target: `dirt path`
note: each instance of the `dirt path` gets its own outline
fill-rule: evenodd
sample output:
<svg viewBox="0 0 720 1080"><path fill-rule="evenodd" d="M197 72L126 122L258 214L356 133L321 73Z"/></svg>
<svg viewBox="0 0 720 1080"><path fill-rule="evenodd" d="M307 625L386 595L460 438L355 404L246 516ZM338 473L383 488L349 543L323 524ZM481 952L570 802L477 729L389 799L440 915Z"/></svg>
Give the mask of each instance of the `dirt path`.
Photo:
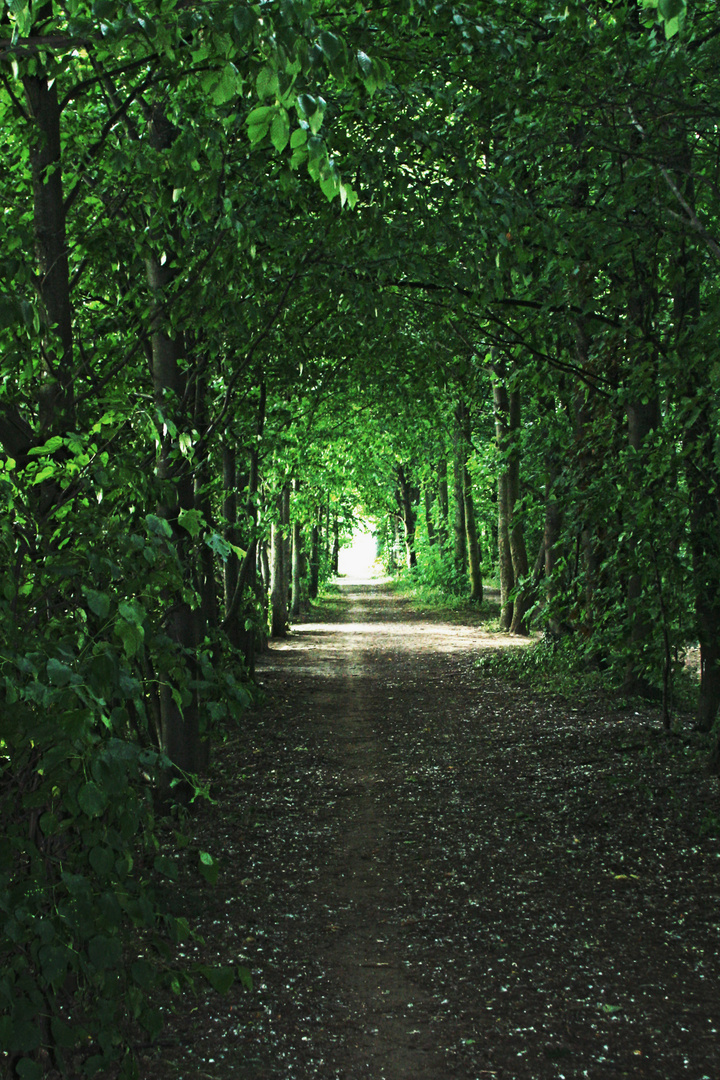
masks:
<svg viewBox="0 0 720 1080"><path fill-rule="evenodd" d="M225 999L209 992L176 1027L185 1048L147 1062L148 1077L353 1080L530 1080L613 1077L718 1080L720 1013L720 841L703 823L720 810L717 783L666 746L655 716L577 707L480 678L473 664L479 647L504 643L478 626L456 625L418 613L381 586L346 586L319 621L301 626L263 662L259 675L268 703L224 749L217 786L219 805L198 824L202 840L224 856L220 883L199 914L207 945L193 947L205 962L245 964L254 972L253 992L235 988Z"/></svg>
<svg viewBox="0 0 720 1080"><path fill-rule="evenodd" d="M399 719L405 724L403 735L410 739L428 701L418 686L427 654L466 657L490 637L480 630L428 622L410 612L409 606L381 586L345 585L336 624L307 624L297 629L288 643L275 650L260 672L260 681L288 680L311 707L312 742L324 750L312 810L316 833L323 837L316 860L324 875L306 894L307 915L321 930L313 940L313 959L337 993L326 1031L338 1044L337 1060L326 1048L314 1066L327 1068L327 1076L373 1077L377 1080L433 1080L446 1075L446 1060L435 1045L430 1020L441 1005L413 948L412 929L417 923L412 896L406 893L407 865L417 857L405 835L407 805L397 804L397 785L405 780L405 766L393 752L393 729Z"/></svg>

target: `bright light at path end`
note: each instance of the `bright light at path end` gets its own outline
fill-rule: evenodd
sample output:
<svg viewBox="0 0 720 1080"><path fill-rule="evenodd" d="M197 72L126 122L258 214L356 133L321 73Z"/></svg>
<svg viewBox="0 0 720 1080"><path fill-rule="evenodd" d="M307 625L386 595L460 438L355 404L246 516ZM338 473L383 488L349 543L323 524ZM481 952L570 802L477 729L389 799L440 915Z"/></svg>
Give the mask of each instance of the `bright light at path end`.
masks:
<svg viewBox="0 0 720 1080"><path fill-rule="evenodd" d="M356 534L353 538L352 545L341 549L339 555L339 575L347 578L358 579L367 579L380 576L382 572L376 565L376 541L370 532Z"/></svg>

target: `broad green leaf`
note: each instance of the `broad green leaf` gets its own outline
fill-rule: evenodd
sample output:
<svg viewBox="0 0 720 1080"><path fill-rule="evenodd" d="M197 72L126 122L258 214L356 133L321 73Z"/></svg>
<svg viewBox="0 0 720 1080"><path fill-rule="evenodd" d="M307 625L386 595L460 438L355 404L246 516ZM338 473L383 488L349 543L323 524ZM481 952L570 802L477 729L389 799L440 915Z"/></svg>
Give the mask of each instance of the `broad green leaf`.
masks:
<svg viewBox="0 0 720 1080"><path fill-rule="evenodd" d="M290 138L290 147L294 150L302 146L307 142L308 134L307 128L296 128L293 132Z"/></svg>
<svg viewBox="0 0 720 1080"><path fill-rule="evenodd" d="M114 851L110 848L97 845L91 849L89 856L90 865L98 876L104 879L110 876L114 866L116 855Z"/></svg>
<svg viewBox="0 0 720 1080"><path fill-rule="evenodd" d="M160 855L154 859L154 869L159 873L174 881L178 879L178 867L176 861L168 856Z"/></svg>
<svg viewBox="0 0 720 1080"><path fill-rule="evenodd" d="M266 136L268 132L269 123L265 122L257 125L253 124L248 127L248 135L251 145L255 145L263 140Z"/></svg>
<svg viewBox="0 0 720 1080"><path fill-rule="evenodd" d="M260 100L276 96L279 90L278 74L274 67L267 65L259 71L256 81L256 91Z"/></svg>
<svg viewBox="0 0 720 1080"><path fill-rule="evenodd" d="M54 464L48 464L41 469L34 477L32 481L33 485L38 485L50 478L58 474L59 468Z"/></svg>
<svg viewBox="0 0 720 1080"><path fill-rule="evenodd" d="M146 613L141 603L136 600L130 602L121 601L118 607L118 611L121 618L137 626L141 626L146 616Z"/></svg>
<svg viewBox="0 0 720 1080"><path fill-rule="evenodd" d="M282 152L285 148L289 140L290 128L289 118L287 112L284 108L280 107L278 112L274 118L270 130L271 140L275 148L278 152Z"/></svg>
<svg viewBox="0 0 720 1080"><path fill-rule="evenodd" d="M44 1067L34 1060L27 1058L22 1058L15 1066L15 1071L20 1080L41 1080L45 1074Z"/></svg>
<svg viewBox="0 0 720 1080"><path fill-rule="evenodd" d="M51 836L57 834L59 827L59 822L57 817L51 812L47 812L40 815L39 824L44 836Z"/></svg>
<svg viewBox="0 0 720 1080"><path fill-rule="evenodd" d="M133 962L130 969L133 980L141 987L145 989L149 989L153 983L154 972L152 966L145 960L141 958Z"/></svg>
<svg viewBox="0 0 720 1080"><path fill-rule="evenodd" d="M195 969L198 973L204 976L211 985L218 993L224 994L230 989L235 980L235 972L233 968L227 967L213 967L205 965L198 965Z"/></svg>
<svg viewBox="0 0 720 1080"><path fill-rule="evenodd" d="M243 37L250 36L257 21L257 15L251 8L245 5L237 5L233 11L233 22L235 27Z"/></svg>
<svg viewBox="0 0 720 1080"><path fill-rule="evenodd" d="M88 607L98 618L103 619L107 618L110 610L110 597L106 593L95 590L86 585L82 585L82 591L88 603Z"/></svg>
<svg viewBox="0 0 720 1080"><path fill-rule="evenodd" d="M181 510L178 516L178 524L184 529L195 539L199 534L204 523L204 519L202 513L194 508Z"/></svg>
<svg viewBox="0 0 720 1080"><path fill-rule="evenodd" d="M47 663L47 670L48 678L51 684L60 687L67 686L73 679L74 674L71 668L66 664L54 658L50 658Z"/></svg>
<svg viewBox="0 0 720 1080"><path fill-rule="evenodd" d="M252 110L245 119L248 126L253 126L265 123L269 123L271 118L275 111L276 106L259 106Z"/></svg>
<svg viewBox="0 0 720 1080"><path fill-rule="evenodd" d="M146 523L149 533L169 539L172 538L172 530L170 524L166 519L153 514L148 514L145 518Z"/></svg>
<svg viewBox="0 0 720 1080"><path fill-rule="evenodd" d="M686 5L685 0L658 0L657 9L660 16L665 20L671 20L677 18L685 9Z"/></svg>
<svg viewBox="0 0 720 1080"><path fill-rule="evenodd" d="M215 105L222 105L229 101L237 95L238 91L238 71L232 63L227 63L224 68L219 82L212 91L212 100Z"/></svg>
<svg viewBox="0 0 720 1080"><path fill-rule="evenodd" d="M361 49L357 54L357 60L359 69L362 76L366 78L372 74L373 67L373 63L370 57L364 52Z"/></svg>
<svg viewBox="0 0 720 1080"><path fill-rule="evenodd" d="M208 852L200 852L199 857L199 870L203 877L212 885L216 884L219 874L219 863Z"/></svg>
<svg viewBox="0 0 720 1080"><path fill-rule="evenodd" d="M56 1016L51 1019L51 1030L53 1039L58 1046L69 1049L76 1045L82 1033L82 1029L64 1022Z"/></svg>
<svg viewBox="0 0 720 1080"><path fill-rule="evenodd" d="M53 436L40 447L31 448L28 452L28 456L50 455L56 452L65 445L65 440L60 436Z"/></svg>
<svg viewBox="0 0 720 1080"><path fill-rule="evenodd" d="M118 965L122 957L122 948L118 938L105 935L97 935L90 940L88 947L88 956L92 965L98 970L104 970Z"/></svg>
<svg viewBox="0 0 720 1080"><path fill-rule="evenodd" d="M63 945L47 945L41 947L38 953L43 978L53 985L60 986L64 980L67 974L71 957L70 949Z"/></svg>
<svg viewBox="0 0 720 1080"><path fill-rule="evenodd" d="M114 627L115 634L119 637L122 642L126 657L130 658L136 655L142 647L144 640L144 628L124 620L119 620Z"/></svg>
<svg viewBox="0 0 720 1080"><path fill-rule="evenodd" d="M104 811L107 805L107 797L104 791L93 781L89 781L79 789L77 798L78 804L83 812L90 817L97 817Z"/></svg>

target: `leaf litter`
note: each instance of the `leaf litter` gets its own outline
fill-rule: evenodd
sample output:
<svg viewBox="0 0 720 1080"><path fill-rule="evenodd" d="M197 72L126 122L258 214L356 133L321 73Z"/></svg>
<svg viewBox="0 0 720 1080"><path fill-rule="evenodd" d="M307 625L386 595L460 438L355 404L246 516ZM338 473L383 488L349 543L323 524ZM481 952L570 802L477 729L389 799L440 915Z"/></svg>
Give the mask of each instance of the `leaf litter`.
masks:
<svg viewBox="0 0 720 1080"><path fill-rule="evenodd" d="M317 611L264 659L258 673L267 700L216 753L212 799L191 822L191 844L220 861L217 885L180 889L177 902L202 938L181 946L193 963L251 972L252 990L237 979L227 993L205 991L164 1002L168 1023L162 1043L144 1053L140 1073L155 1080L311 1078L334 1080L478 1080L483 1076L522 1080L618 1077L713 1080L720 1076L720 798L717 778L706 775L692 739L667 740L656 709L623 709L603 699L578 707L561 698L479 675L475 662L480 649L518 643L483 626L419 611L381 585L347 586L328 612Z"/></svg>

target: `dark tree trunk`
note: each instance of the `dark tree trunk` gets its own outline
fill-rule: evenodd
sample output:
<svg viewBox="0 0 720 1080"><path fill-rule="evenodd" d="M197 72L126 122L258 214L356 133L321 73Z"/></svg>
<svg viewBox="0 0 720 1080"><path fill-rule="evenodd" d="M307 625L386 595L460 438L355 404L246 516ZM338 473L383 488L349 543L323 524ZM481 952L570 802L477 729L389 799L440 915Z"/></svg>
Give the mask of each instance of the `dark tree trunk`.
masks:
<svg viewBox="0 0 720 1080"><path fill-rule="evenodd" d="M63 433L74 426L72 317L62 178L60 111L57 82L38 69L38 74L24 76L23 82L28 110L35 127L30 153L33 193L33 218L36 264L36 279L42 327L44 370L39 395L40 437L45 438L51 433ZM35 59L34 64L39 68L40 61Z"/></svg>
<svg viewBox="0 0 720 1080"><path fill-rule="evenodd" d="M433 520L433 495L428 480L423 484L423 499L424 505L426 530L429 546L433 546L436 541L436 537L435 526Z"/></svg>
<svg viewBox="0 0 720 1080"><path fill-rule="evenodd" d="M285 484L277 500L277 521L272 523L271 538L271 583L270 594L271 616L271 638L281 638L286 636L288 628L288 547L287 540L289 528L289 485Z"/></svg>
<svg viewBox="0 0 720 1080"><path fill-rule="evenodd" d="M457 424L460 434L460 466L462 478L462 491L470 588L470 599L482 603L483 595L482 570L481 556L472 490L472 483L467 461L471 446L471 421L470 412L465 402L459 402L456 411Z"/></svg>
<svg viewBox="0 0 720 1080"><path fill-rule="evenodd" d="M501 463L498 479L498 535L501 589L501 626L516 634L527 635L526 613L529 605L528 561L522 522L517 510L520 494L520 455L519 438L521 423L520 396L518 389L508 390L506 365L502 359L496 357L493 362L493 391L497 442ZM514 590L514 600L509 599Z"/></svg>
<svg viewBox="0 0 720 1080"><path fill-rule="evenodd" d="M166 313L166 296L175 274L173 257L161 262L156 250L172 242L168 236L150 236L153 250L146 256L146 275L151 298L150 329L152 357L152 372L160 449L156 470L160 488L159 515L169 523L177 556L188 587L192 581L192 548L187 533L178 526L179 511L194 509L193 479L185 459L179 454L164 422L165 417L173 419L178 431L186 430L186 418L170 415L174 403L183 401L185 388L185 375L180 362L183 356L182 337L171 329ZM170 760L185 773L198 772L207 756L200 740L199 705L196 689L181 706L172 692L171 673L160 671L159 676L163 748ZM184 597L182 586L168 601L168 612L165 622L166 631L177 652L193 667L199 643L198 615ZM168 151L174 141L175 131L160 110L155 110L150 124L149 143L156 152ZM183 787L178 792L184 796L190 793Z"/></svg>
<svg viewBox="0 0 720 1080"><path fill-rule="evenodd" d="M686 403L690 416L684 427L683 442L686 476L690 505L689 526L696 622L701 656L701 681L696 717L698 730L710 732L720 709L720 471L718 467L718 437L713 418L713 397L708 391L706 358L697 354L697 346L693 340L702 314L700 260L695 246L684 236L679 246L676 264L678 280L674 301L677 351L681 368L677 391L679 401ZM689 205L695 207L695 195L691 155L686 133L683 132L676 179ZM716 768L720 767L720 737L711 760Z"/></svg>
<svg viewBox="0 0 720 1080"><path fill-rule="evenodd" d="M440 513L439 533L441 543L444 548L447 544L449 536L449 497L447 473L447 461L443 450L439 459L437 467L438 489L438 501Z"/></svg>
<svg viewBox="0 0 720 1080"><path fill-rule="evenodd" d="M453 543L453 550L455 569L458 574L465 575L467 566L467 536L465 515L464 486L464 476L465 460L462 435L459 426L456 415L453 417L453 470L454 492Z"/></svg>
<svg viewBox="0 0 720 1080"><path fill-rule="evenodd" d="M339 555L340 549L339 526L339 521L337 517L333 518L332 537L332 573L337 576L339 573Z"/></svg>
<svg viewBox="0 0 720 1080"><path fill-rule="evenodd" d="M197 546L195 555L197 567L198 589L201 601L198 635L201 642L209 632L215 632L219 625L219 616L215 561L215 553L202 539ZM194 480L194 498L195 508L201 513L208 528L214 528L213 511L210 496L210 464L207 449L196 465ZM198 358L200 366L196 379L194 428L202 432L207 427L207 413L206 402L207 382L206 373L208 357Z"/></svg>
<svg viewBox="0 0 720 1080"><path fill-rule="evenodd" d="M312 524L311 535L310 574L309 583L309 595L310 599L317 599L319 588L320 562L320 526L319 522L320 514L318 511L317 520Z"/></svg>
<svg viewBox="0 0 720 1080"><path fill-rule="evenodd" d="M562 629L561 623L554 610L554 606L559 589L556 572L561 552L562 516L559 504L553 492L555 476L550 471L546 484L546 492L543 545L544 549L544 568L547 589L546 598L549 613L547 623L548 631L554 636L560 636Z"/></svg>
<svg viewBox="0 0 720 1080"><path fill-rule="evenodd" d="M264 542L260 544L260 564L262 580L265 590L269 593L271 586L271 582L272 576L270 566L270 559L268 553L267 543Z"/></svg>
<svg viewBox="0 0 720 1080"><path fill-rule="evenodd" d="M573 400L575 452L578 475L578 485L581 495L591 490L600 464L600 455L593 451L597 444L594 429L594 425L599 416L598 396L590 383L578 387ZM583 593L584 629L590 635L595 624L595 595L603 557L604 539L594 520L599 510L586 498L580 534L580 546L583 558ZM590 356L592 341L585 318L578 314L573 322L576 359L580 368L591 376L594 374ZM591 295L591 273L588 263L582 262L575 284L575 301L578 308L584 310Z"/></svg>
<svg viewBox="0 0 720 1080"><path fill-rule="evenodd" d="M644 655L651 635L653 624L643 599L645 590L645 582L631 550L631 568L627 583L627 604L629 624L631 653L626 670L623 685L624 694L652 696L651 687L646 674L647 662ZM643 492L646 488L644 477L644 452L647 438L659 423L659 401L656 395L644 403L640 400L629 401L626 407L629 446L633 451L631 462L635 491ZM635 515L630 504L628 528L633 549L637 548L639 538L635 526Z"/></svg>
<svg viewBox="0 0 720 1080"><path fill-rule="evenodd" d="M528 635L526 616L528 608L528 592L527 581L529 568L522 520L517 511L520 498L520 458L519 437L521 422L520 395L518 390L514 390L509 393L509 425L512 448L508 463L508 503L510 515L510 547L515 587L515 595L512 620L510 629L513 634Z"/></svg>
<svg viewBox="0 0 720 1080"><path fill-rule="evenodd" d="M227 541L234 546L238 545L237 519L238 515L238 499L236 473L236 450L234 445L225 440L222 451L223 479L223 516L225 520L224 536ZM228 621L228 616L237 586L240 564L238 556L234 551L230 551L224 564L223 571L224 620L229 640L234 647L239 647L237 628L237 620Z"/></svg>
<svg viewBox="0 0 720 1080"><path fill-rule="evenodd" d="M295 517L292 528L292 586L291 590L292 600L291 613L293 617L297 617L301 614L303 564L302 551L302 530L300 521ZM293 490L296 496L300 488L299 481L295 480L293 484Z"/></svg>
<svg viewBox="0 0 720 1080"><path fill-rule="evenodd" d="M495 416L496 439L500 457L500 463L497 482L498 524L498 553L501 601L500 627L509 631L513 616L513 603L510 597L515 584L510 543L510 525L511 519L509 470L504 455L506 450L509 433L509 414L510 410L507 391L504 381L496 374L493 384L493 392Z"/></svg>
<svg viewBox="0 0 720 1080"><path fill-rule="evenodd" d="M419 491L412 483L402 464L397 465L397 476L399 487L399 503L404 527L406 552L406 563L409 568L413 568L417 562L415 546L416 518L416 512L415 505L419 497Z"/></svg>

